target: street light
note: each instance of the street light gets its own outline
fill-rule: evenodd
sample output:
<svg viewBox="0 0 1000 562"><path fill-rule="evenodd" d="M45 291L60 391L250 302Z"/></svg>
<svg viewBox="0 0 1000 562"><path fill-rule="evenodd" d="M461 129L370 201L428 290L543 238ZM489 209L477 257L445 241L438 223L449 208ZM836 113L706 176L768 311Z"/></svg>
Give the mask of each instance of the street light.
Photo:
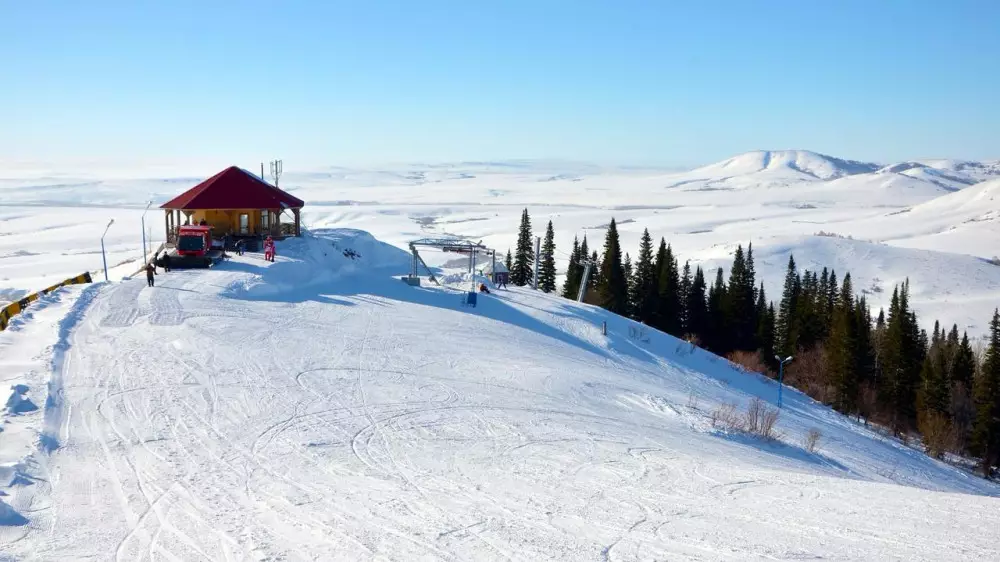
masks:
<svg viewBox="0 0 1000 562"><path fill-rule="evenodd" d="M144 220L145 215L152 203L152 201L149 201L141 217L142 238L143 242L142 241L143 255L142 264L145 265L148 253L146 238L146 231L145 227Z"/></svg>
<svg viewBox="0 0 1000 562"><path fill-rule="evenodd" d="M783 367L785 363L790 362L793 358L793 356L789 356L783 360L779 356L775 355L775 359L779 362L779 378L778 401L778 407L780 408L782 405L783 372Z"/></svg>
<svg viewBox="0 0 1000 562"><path fill-rule="evenodd" d="M104 243L104 239L110 227L114 222L113 217L109 222L101 238L102 256L103 263L104 267L105 280L108 281L108 273L106 259L105 247Z"/></svg>

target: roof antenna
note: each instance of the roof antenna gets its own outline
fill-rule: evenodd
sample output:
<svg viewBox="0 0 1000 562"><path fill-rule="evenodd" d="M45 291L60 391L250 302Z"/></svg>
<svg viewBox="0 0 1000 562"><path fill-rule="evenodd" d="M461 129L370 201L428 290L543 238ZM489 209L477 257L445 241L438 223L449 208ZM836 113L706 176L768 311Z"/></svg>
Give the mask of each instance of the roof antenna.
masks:
<svg viewBox="0 0 1000 562"><path fill-rule="evenodd" d="M275 187L278 187L279 180L283 170L282 164L282 160L278 159L270 162L270 174L273 181Z"/></svg>

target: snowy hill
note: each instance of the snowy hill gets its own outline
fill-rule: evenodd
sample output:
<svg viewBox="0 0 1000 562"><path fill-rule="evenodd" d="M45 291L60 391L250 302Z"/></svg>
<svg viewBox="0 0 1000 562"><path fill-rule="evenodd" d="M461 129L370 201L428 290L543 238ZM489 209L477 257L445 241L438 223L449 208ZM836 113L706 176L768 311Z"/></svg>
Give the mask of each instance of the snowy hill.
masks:
<svg viewBox="0 0 1000 562"><path fill-rule="evenodd" d="M9 417L7 423L41 431L41 450L9 470L10 484L1 486L8 522L22 516L28 523L0 528L0 551L16 559L147 558L392 560L437 559L600 560L804 558L942 560L995 559L1000 552L984 526L1000 505L997 487L884 438L788 389L778 425L780 441L771 443L712 426L712 413L729 402L743 409L755 396L773 404L777 389L773 381L739 371L715 356L590 306L518 288L482 297L478 308L462 307L457 290L409 287L389 275L407 267L408 254L358 231L334 229L280 245L276 264L249 253L210 270L161 273L152 289L139 279L75 289L47 300L37 314L0 334L0 348L38 359L30 365L11 361L2 371L23 379L42 411ZM812 428L823 434L817 452L805 450L802 438Z"/></svg>
<svg viewBox="0 0 1000 562"><path fill-rule="evenodd" d="M708 177L728 177L762 173L791 173L801 176L805 179L826 180L862 173L872 172L880 168L876 164L839 159L829 156L808 151L796 150L783 150L781 151L757 151L741 154L718 163L696 169L690 174Z"/></svg>

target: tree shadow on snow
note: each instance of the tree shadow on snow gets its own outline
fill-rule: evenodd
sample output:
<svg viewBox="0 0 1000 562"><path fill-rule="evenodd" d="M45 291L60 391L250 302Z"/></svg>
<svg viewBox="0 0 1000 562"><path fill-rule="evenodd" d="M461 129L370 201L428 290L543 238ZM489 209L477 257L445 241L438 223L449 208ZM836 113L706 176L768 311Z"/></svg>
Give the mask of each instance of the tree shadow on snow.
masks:
<svg viewBox="0 0 1000 562"><path fill-rule="evenodd" d="M786 458L794 461L838 470L847 473L851 472L846 466L818 452L811 453L801 447L789 444L779 440L767 440L754 435L737 432L726 432L712 431L713 435L731 442L753 448L762 452Z"/></svg>

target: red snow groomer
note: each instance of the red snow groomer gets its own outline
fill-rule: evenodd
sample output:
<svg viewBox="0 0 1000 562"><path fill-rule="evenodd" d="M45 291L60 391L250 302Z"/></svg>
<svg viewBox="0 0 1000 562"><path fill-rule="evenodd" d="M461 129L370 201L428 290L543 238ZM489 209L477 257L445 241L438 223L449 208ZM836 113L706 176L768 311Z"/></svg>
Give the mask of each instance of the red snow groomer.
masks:
<svg viewBox="0 0 1000 562"><path fill-rule="evenodd" d="M211 226L189 225L179 227L176 248L176 253L181 256L186 256L205 257L212 249Z"/></svg>

